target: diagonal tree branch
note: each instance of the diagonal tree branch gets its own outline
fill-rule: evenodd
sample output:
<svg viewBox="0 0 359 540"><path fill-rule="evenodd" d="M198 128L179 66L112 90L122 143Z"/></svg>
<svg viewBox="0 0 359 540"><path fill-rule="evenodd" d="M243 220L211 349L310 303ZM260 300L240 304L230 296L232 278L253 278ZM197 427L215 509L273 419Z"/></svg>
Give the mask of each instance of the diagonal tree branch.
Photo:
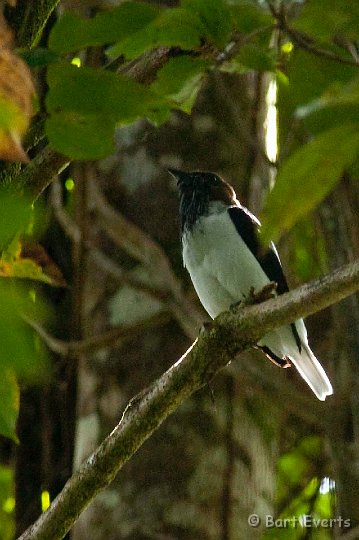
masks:
<svg viewBox="0 0 359 540"><path fill-rule="evenodd" d="M314 313L339 301L359 289L359 261L355 261L326 276L262 304L244 308L238 315L226 312L217 317L207 331L203 332L185 354L165 373L156 381L130 401L123 414L121 421L113 431L70 479L46 512L28 529L20 536L18 540L55 540L63 538L70 529L80 514L88 505L99 491L105 488L113 479L117 473L143 443L184 400L207 383L222 368L235 358L237 354L252 346L267 332L277 327Z"/></svg>

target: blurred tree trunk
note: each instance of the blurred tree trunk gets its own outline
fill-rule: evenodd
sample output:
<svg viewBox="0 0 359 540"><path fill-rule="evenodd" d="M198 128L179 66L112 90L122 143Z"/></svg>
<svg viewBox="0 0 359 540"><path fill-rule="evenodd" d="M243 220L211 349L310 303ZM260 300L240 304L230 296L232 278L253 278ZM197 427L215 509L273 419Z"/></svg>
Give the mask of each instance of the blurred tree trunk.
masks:
<svg viewBox="0 0 359 540"><path fill-rule="evenodd" d="M141 449L109 489L102 493L81 517L72 534L72 539L189 538L235 540L243 537L243 529L255 539L261 534L260 529L248 529L247 518L250 513L271 514L275 482L274 466L277 455L275 440L279 430L281 411L275 403L264 399L266 411L264 416L254 389L236 365L212 382L211 387L188 400ZM263 124L265 85L261 77L211 75L191 117L176 112L166 124L156 129L143 122L118 132L118 153L99 164L96 176L111 205L140 227L165 249L176 272L186 284L189 296L195 301L195 294L182 267L179 236L178 199L175 186L164 169L168 166L219 171L235 185L244 203L251 197L260 201L263 186L258 180L259 169L262 181L268 181L268 169L264 159ZM183 354L191 341L174 320L143 333L114 350L98 353L81 363L79 383L79 415L77 428L76 459L77 465L115 425L127 400L144 387ZM102 269L88 261L86 271L84 324L89 335L99 333L110 324L125 324L146 317L162 304L124 284L113 283ZM98 228L93 227L90 235L122 269L146 277L146 270L114 247ZM258 192L254 194L250 181L255 175ZM199 327L192 330L194 336Z"/></svg>
<svg viewBox="0 0 359 540"><path fill-rule="evenodd" d="M351 519L352 526L359 524L359 469L358 465L359 447L359 302L358 295L353 295L331 308L334 332L333 355L333 377L335 392L329 427L329 442L334 468L333 475L336 481L337 501L337 516ZM329 270L359 258L359 241L357 233L357 224L359 209L359 204L357 182L347 175L321 205L320 212L328 259Z"/></svg>

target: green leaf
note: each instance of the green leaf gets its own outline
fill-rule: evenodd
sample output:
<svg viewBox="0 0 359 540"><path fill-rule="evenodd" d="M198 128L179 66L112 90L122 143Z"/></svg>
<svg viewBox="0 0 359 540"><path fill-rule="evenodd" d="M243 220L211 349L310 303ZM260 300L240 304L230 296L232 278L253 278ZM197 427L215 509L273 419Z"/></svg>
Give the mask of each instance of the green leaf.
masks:
<svg viewBox="0 0 359 540"><path fill-rule="evenodd" d="M257 5L252 3L242 3L239 5L231 6L230 9L234 25L237 31L245 33L250 33L261 28L274 24L274 19L269 13Z"/></svg>
<svg viewBox="0 0 359 540"><path fill-rule="evenodd" d="M273 52L256 44L249 43L242 46L239 53L236 57L235 61L242 66L244 66L248 69L259 71L274 71L276 66L276 60Z"/></svg>
<svg viewBox="0 0 359 540"><path fill-rule="evenodd" d="M315 457L319 456L322 448L322 442L319 436L315 435L308 435L301 440L298 447L306 456L311 457Z"/></svg>
<svg viewBox="0 0 359 540"><path fill-rule="evenodd" d="M284 477L285 481L293 485L300 483L308 472L308 470L310 467L310 463L306 457L300 452L296 450L291 452L284 455L279 459L278 466L280 473Z"/></svg>
<svg viewBox="0 0 359 540"><path fill-rule="evenodd" d="M18 235L16 235L3 251L0 260L0 278L10 278L29 279L42 282L56 286L64 286L65 282L60 271L55 264L44 266L46 270L50 272L50 274L45 273L42 266L35 261L41 260L40 253L45 258L41 247L36 247L30 255L32 254L34 258L26 257L26 248L23 256L23 246ZM38 251L36 254L36 248Z"/></svg>
<svg viewBox="0 0 359 540"><path fill-rule="evenodd" d="M19 442L16 434L16 424L19 408L19 389L15 375L13 371L9 369L2 370L2 375L0 379L0 434L11 439L16 442Z"/></svg>
<svg viewBox="0 0 359 540"><path fill-rule="evenodd" d="M320 515L323 519L328 518L330 519L333 515L333 500L335 499L334 492L334 488L325 493L319 493L316 501L315 508L315 512Z"/></svg>
<svg viewBox="0 0 359 540"><path fill-rule="evenodd" d="M161 10L159 8L147 3L139 2L124 2L114 8L101 12L91 19L85 19L70 11L66 12L63 16L58 19L51 32L49 39L49 48L59 54L64 54L82 49L89 46L98 46L112 43L124 39L132 34L137 32L148 25L151 21L157 17Z"/></svg>
<svg viewBox="0 0 359 540"><path fill-rule="evenodd" d="M155 94L148 88L119 74L90 68L78 68L70 64L60 63L49 67L48 73L48 81L50 88L46 101L48 111L53 115L47 120L46 128L51 144L56 150L74 159L99 159L114 151L113 138L115 126L127 124L141 117L161 114L171 106L167 101Z"/></svg>
<svg viewBox="0 0 359 540"><path fill-rule="evenodd" d="M206 35L209 41L211 41L220 49L226 45L230 37L232 24L230 10L223 0L182 0L181 6L199 17L205 29Z"/></svg>
<svg viewBox="0 0 359 540"><path fill-rule="evenodd" d="M303 124L307 130L309 130L312 134L316 134L322 131L328 130L338 125L351 123L354 118L359 118L359 103L357 104L347 104L341 105L337 104L329 105L325 107L319 107L310 114L305 116L301 116Z"/></svg>
<svg viewBox="0 0 359 540"><path fill-rule="evenodd" d="M288 89L296 106L297 107L322 96L331 94L339 91L342 87L350 82L353 78L357 76L357 68L354 66L350 66L328 61L327 59L309 54L305 51L294 49L288 68L287 72L290 84ZM310 77L307 76L310 72Z"/></svg>
<svg viewBox="0 0 359 540"><path fill-rule="evenodd" d="M114 119L102 114L84 114L73 112L60 112L52 115L46 122L46 132L51 146L59 152L73 159L82 160L93 160L102 158L114 151L114 137L115 123Z"/></svg>
<svg viewBox="0 0 359 540"><path fill-rule="evenodd" d="M164 108L151 112L148 113L147 118L154 126L158 127L166 122L170 117L172 112L170 108Z"/></svg>
<svg viewBox="0 0 359 540"><path fill-rule="evenodd" d="M188 107L192 105L200 88L202 79L206 71L210 66L210 62L198 58L194 58L186 55L177 57L170 60L159 72L156 81L152 84L151 89L155 92L172 100L178 104L184 105L180 108L189 113Z"/></svg>
<svg viewBox="0 0 359 540"><path fill-rule="evenodd" d="M48 71L48 81L50 88L46 100L46 104L49 112L73 112L80 115L105 115L112 125L117 122L128 123L140 117L145 116L148 110L155 109L163 105L163 100L154 94L146 87L119 74L86 67L79 68L69 64L62 63L51 66Z"/></svg>
<svg viewBox="0 0 359 540"><path fill-rule="evenodd" d="M49 284L55 284L52 278L44 273L41 267L32 260L27 258L19 258L10 262L5 262L0 259L0 277L12 277L22 279L29 279L42 282Z"/></svg>
<svg viewBox="0 0 359 540"><path fill-rule="evenodd" d="M309 103L297 109L296 114L300 117L304 117L311 113L328 106L339 105L359 105L359 78L357 77L345 85L334 85L328 88L319 99L316 99Z"/></svg>
<svg viewBox="0 0 359 540"><path fill-rule="evenodd" d="M198 16L185 9L179 8L172 9L167 9L157 18L148 25L148 26L115 44L107 50L107 54L110 58L114 59L122 55L129 59L136 58L147 50L160 46L179 47L185 50L190 50L198 48L201 43L201 39L207 33Z"/></svg>
<svg viewBox="0 0 359 540"><path fill-rule="evenodd" d="M29 317L34 316L34 311L38 311L37 305L33 304L25 290L16 287L12 280L9 284L8 280L0 280L0 293L1 297L0 312L0 340L1 344L0 353L0 368L2 373L6 370L13 370L17 376L27 380L35 379L37 382L45 375L47 367L47 360L42 349L38 345L34 338L34 332L22 318L24 312Z"/></svg>
<svg viewBox="0 0 359 540"><path fill-rule="evenodd" d="M37 47L29 50L28 49L19 51L19 54L24 60L31 68L40 67L44 67L54 62L58 61L59 58L57 54L45 48L41 47Z"/></svg>
<svg viewBox="0 0 359 540"><path fill-rule="evenodd" d="M262 231L262 239L265 246L270 239L277 240L281 233L289 229L301 217L314 208L325 196L340 178L344 171L356 158L359 152L359 124L348 124L323 132L311 141L294 152L282 165L277 176L275 185L268 197L262 217L263 226Z"/></svg>
<svg viewBox="0 0 359 540"><path fill-rule="evenodd" d="M357 75L357 67L331 62L324 58L309 54L305 51L295 48L291 54L287 69L289 84L283 84L277 77L278 87L278 112L279 148L285 147L287 152L293 150L293 146L297 146L299 140L308 135L303 126L295 116L297 109L317 100L321 100L323 96L333 95L339 91ZM295 137L293 137L293 122L295 122Z"/></svg>
<svg viewBox="0 0 359 540"><path fill-rule="evenodd" d="M331 41L332 37L344 36L350 40L355 40L359 38L359 2L351 2L350 5L345 2L336 0L312 0L309 2L305 2L299 15L293 24L293 27L323 41Z"/></svg>
<svg viewBox="0 0 359 540"><path fill-rule="evenodd" d="M358 77L343 86L333 87L326 92L318 99L316 99L298 108L295 112L296 117L302 119L309 130L313 133L336 126L340 124L350 123L353 118L359 118L359 79Z"/></svg>
<svg viewBox="0 0 359 540"><path fill-rule="evenodd" d="M289 247L290 252L289 259L291 262L291 267L298 278L303 282L308 281L317 277L324 273L327 268L327 254L323 236L318 229L313 215L309 214L295 224L291 230L291 241Z"/></svg>
<svg viewBox="0 0 359 540"><path fill-rule="evenodd" d="M31 220L32 211L31 208L31 200L19 195L18 193L12 193L3 188L0 188L0 205L1 209L0 220L0 246L2 248L11 241L16 234L23 232L25 232Z"/></svg>

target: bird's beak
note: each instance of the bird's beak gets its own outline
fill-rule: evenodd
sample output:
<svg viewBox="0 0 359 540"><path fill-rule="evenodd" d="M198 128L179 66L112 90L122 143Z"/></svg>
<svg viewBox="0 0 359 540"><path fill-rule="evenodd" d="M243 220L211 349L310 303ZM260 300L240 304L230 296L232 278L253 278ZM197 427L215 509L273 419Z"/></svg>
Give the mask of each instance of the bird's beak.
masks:
<svg viewBox="0 0 359 540"><path fill-rule="evenodd" d="M174 178L179 179L180 175L181 175L182 171L179 170L174 168L169 168L167 169L168 171Z"/></svg>
<svg viewBox="0 0 359 540"><path fill-rule="evenodd" d="M189 184L191 179L191 176L186 172L177 169L171 168L167 168L168 172L177 180L177 185L179 186L182 184Z"/></svg>

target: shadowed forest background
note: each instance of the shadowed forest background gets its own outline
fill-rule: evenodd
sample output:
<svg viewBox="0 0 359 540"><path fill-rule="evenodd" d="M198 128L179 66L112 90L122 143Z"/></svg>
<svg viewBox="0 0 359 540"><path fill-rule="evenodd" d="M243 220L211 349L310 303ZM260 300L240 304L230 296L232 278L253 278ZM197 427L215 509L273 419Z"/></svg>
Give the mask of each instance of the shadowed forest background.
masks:
<svg viewBox="0 0 359 540"><path fill-rule="evenodd" d="M177 361L191 345L208 316L200 305L181 260L177 188L166 167L216 171L235 187L239 200L263 220L265 238L274 237L291 289L358 258L359 168L359 5L341 0L270 1L198 0L177 2L65 1L4 2L3 36L11 30L14 41L1 40L0 77L15 86L8 91L0 85L0 149L4 147L0 169L3 215L1 226L0 288L5 299L0 314L0 363L4 376L0 383L0 539L11 540L25 531L62 489L67 479L116 426L128 401ZM359 296L353 296L307 319L310 344L331 378L335 395L320 403L293 369L279 370L258 351L248 350L218 374L210 384L184 402L143 445L112 482L81 515L69 534L73 540L211 540L336 538L349 531L344 526L264 528L264 516L350 519L349 539L359 538ZM22 142L30 163L13 162L13 131L27 115L22 87L4 60L9 49L31 69L37 96L31 125ZM263 522L258 528L247 525L250 514L258 514ZM11 290L16 296L15 305L30 315L18 322ZM35 199L32 218L27 210Z"/></svg>

